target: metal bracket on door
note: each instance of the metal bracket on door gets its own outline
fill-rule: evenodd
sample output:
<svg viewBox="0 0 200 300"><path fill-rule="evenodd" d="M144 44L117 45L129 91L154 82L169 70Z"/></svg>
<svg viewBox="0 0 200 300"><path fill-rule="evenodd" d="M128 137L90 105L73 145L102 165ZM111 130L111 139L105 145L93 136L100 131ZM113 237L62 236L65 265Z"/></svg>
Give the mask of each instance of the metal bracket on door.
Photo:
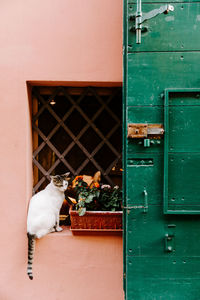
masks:
<svg viewBox="0 0 200 300"><path fill-rule="evenodd" d="M143 212L146 213L148 212L148 194L146 189L145 187L143 192L144 194L144 208Z"/></svg>
<svg viewBox="0 0 200 300"><path fill-rule="evenodd" d="M137 139L144 139L144 147L150 147L151 144L160 144L160 139L163 137L164 133L164 129L162 124L149 124L135 123L132 123L128 124L128 138ZM141 143L142 145L142 141L139 141L139 145Z"/></svg>
<svg viewBox="0 0 200 300"><path fill-rule="evenodd" d="M167 252L171 252L175 250L175 231L176 225L172 224L169 224L165 227L167 227L166 230L167 231L165 235L165 251Z"/></svg>
<svg viewBox="0 0 200 300"><path fill-rule="evenodd" d="M145 21L153 18L160 14L164 13L166 14L170 12L168 11L174 11L174 6L173 6L170 4L168 4L164 5L157 9L155 9L143 15L142 10L142 4L141 0L137 0L137 10L135 14L131 15L130 16L130 20L135 20L136 41L137 45L141 43L141 37L142 25Z"/></svg>
<svg viewBox="0 0 200 300"><path fill-rule="evenodd" d="M144 205L140 205L128 206L124 206L123 209L127 209L127 213L129 214L131 209L143 209L143 213L147 213L148 211L149 206L148 205L148 194L146 189L145 187L143 191L144 201Z"/></svg>

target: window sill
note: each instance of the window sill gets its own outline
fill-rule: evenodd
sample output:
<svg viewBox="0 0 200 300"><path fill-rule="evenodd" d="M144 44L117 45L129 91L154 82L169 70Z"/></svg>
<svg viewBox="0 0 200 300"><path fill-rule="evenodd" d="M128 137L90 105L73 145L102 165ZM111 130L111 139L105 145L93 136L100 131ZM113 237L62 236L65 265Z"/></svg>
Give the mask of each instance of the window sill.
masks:
<svg viewBox="0 0 200 300"><path fill-rule="evenodd" d="M74 230L69 226L61 226L63 229L64 230L60 232L56 232L48 234L48 237L72 237L77 235L88 236L100 236L113 235L122 236L123 230L121 229L109 229L105 230L101 229L100 230L96 229L82 229Z"/></svg>
<svg viewBox="0 0 200 300"><path fill-rule="evenodd" d="M72 236L72 233L70 229L70 226L61 226L63 229L63 231L59 232L54 232L49 234L48 236L51 236L49 235L54 236Z"/></svg>

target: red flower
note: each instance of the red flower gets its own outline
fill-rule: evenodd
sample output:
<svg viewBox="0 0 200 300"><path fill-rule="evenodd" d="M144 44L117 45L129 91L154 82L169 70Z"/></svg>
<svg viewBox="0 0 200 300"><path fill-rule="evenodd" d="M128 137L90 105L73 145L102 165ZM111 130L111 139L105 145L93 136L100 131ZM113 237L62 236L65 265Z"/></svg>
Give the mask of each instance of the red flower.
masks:
<svg viewBox="0 0 200 300"><path fill-rule="evenodd" d="M97 188L101 187L100 186L98 182L93 182L90 187L91 188L95 187Z"/></svg>
<svg viewBox="0 0 200 300"><path fill-rule="evenodd" d="M75 179L75 181L79 180L83 180L83 176L76 176Z"/></svg>

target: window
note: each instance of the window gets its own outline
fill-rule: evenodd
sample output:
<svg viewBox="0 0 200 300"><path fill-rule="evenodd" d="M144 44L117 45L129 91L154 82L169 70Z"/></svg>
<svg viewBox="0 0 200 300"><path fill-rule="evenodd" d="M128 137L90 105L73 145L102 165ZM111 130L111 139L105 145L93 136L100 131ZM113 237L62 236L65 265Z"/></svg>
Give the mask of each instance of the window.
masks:
<svg viewBox="0 0 200 300"><path fill-rule="evenodd" d="M122 92L121 87L33 87L32 92L32 112L33 148L33 166L34 182L33 193L37 192L42 189L48 184L50 179L49 175L62 174L69 170L73 176L82 174L93 175L96 171L100 170L102 175L102 182L112 185L116 184L121 186L122 156L122 117Z"/></svg>

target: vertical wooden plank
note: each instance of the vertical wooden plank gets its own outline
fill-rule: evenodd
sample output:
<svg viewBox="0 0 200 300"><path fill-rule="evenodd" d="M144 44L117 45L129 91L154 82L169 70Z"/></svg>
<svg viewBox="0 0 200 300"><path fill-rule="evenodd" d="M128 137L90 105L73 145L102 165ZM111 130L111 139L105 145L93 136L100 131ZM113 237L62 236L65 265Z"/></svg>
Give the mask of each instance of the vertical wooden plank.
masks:
<svg viewBox="0 0 200 300"><path fill-rule="evenodd" d="M34 186L38 183L39 177L39 172L38 168L34 163L33 165L33 186ZM33 128L32 137L33 153L38 147L38 134ZM33 97L32 100L32 118L38 111L38 101L36 97ZM35 125L38 126L38 120L36 120ZM38 154L36 157L36 160L38 160Z"/></svg>

